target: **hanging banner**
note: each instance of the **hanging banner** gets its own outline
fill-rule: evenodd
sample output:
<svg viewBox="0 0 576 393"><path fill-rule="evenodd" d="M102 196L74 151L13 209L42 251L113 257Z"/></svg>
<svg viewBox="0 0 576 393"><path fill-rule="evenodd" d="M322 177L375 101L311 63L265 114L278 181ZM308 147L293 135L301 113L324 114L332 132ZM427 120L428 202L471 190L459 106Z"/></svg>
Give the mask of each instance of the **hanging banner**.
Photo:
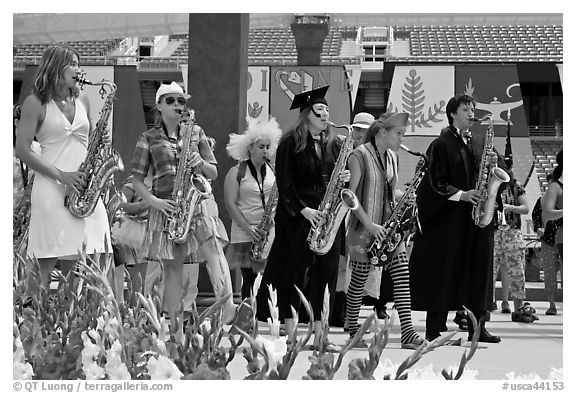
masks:
<svg viewBox="0 0 576 393"><path fill-rule="evenodd" d="M282 129L286 130L297 121L299 113L297 109L289 110L294 96L303 92L329 85L326 97L330 110L330 121L336 124L350 124L351 104L350 93L351 89L346 70L343 66L292 66L288 67L270 67L270 114L275 117ZM341 133L346 132L339 128L336 132Z"/></svg>
<svg viewBox="0 0 576 393"><path fill-rule="evenodd" d="M248 79L247 84L247 115L253 118L257 118L267 120L270 110L270 67L266 66L249 66L247 75Z"/></svg>
<svg viewBox="0 0 576 393"><path fill-rule="evenodd" d="M559 74L561 84L562 90L563 88L563 64L558 64L555 66L557 66Z"/></svg>
<svg viewBox="0 0 576 393"><path fill-rule="evenodd" d="M514 137L529 137L529 132L525 114L516 65L465 65L456 65L454 94L466 94L471 96L476 100L475 116L480 118L487 114L491 114L494 121L494 130L497 137L505 136L507 129L508 111L510 111L511 119L510 135ZM487 126L489 122L482 122L480 126Z"/></svg>
<svg viewBox="0 0 576 393"><path fill-rule="evenodd" d="M358 90L359 83L361 75L361 64L349 64L345 65L346 73L350 86L351 90L350 92L351 96L351 107L354 108Z"/></svg>
<svg viewBox="0 0 576 393"><path fill-rule="evenodd" d="M186 93L188 90L188 64L180 64L181 72L182 72L183 84L183 89Z"/></svg>
<svg viewBox="0 0 576 393"><path fill-rule="evenodd" d="M409 66L397 65L394 70L387 110L394 113L399 112L405 112L409 114L409 125L406 132L406 136L435 136L440 134L440 130L448 124L445 112L445 106L448 100L453 96L454 88L454 66Z"/></svg>

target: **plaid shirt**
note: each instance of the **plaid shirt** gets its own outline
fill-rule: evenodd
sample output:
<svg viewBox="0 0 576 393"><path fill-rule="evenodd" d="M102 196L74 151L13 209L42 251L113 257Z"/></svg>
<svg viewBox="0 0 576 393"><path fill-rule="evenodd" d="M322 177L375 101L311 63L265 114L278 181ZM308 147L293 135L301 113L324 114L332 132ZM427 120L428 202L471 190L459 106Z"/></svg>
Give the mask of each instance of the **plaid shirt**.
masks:
<svg viewBox="0 0 576 393"><path fill-rule="evenodd" d="M137 142L132 162L132 172L133 176L143 180L151 170L152 180L152 194L160 198L167 198L171 197L181 151L181 141L170 137L169 138L164 126L161 128L152 128L142 134ZM199 138L196 150L206 162L213 164L217 164L216 159L210 147L203 129L198 126L194 126L194 131L198 134Z"/></svg>

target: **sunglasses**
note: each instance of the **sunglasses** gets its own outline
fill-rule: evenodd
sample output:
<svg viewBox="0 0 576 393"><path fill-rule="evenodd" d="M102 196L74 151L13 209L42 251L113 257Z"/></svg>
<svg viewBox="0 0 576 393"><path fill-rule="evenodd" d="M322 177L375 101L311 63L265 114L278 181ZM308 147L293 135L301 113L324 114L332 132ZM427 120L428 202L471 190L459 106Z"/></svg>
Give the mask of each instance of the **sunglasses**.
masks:
<svg viewBox="0 0 576 393"><path fill-rule="evenodd" d="M177 100L178 105L185 105L186 101L183 97L178 97L177 99L173 97L168 97L165 99L165 103L169 105L171 105L175 103Z"/></svg>

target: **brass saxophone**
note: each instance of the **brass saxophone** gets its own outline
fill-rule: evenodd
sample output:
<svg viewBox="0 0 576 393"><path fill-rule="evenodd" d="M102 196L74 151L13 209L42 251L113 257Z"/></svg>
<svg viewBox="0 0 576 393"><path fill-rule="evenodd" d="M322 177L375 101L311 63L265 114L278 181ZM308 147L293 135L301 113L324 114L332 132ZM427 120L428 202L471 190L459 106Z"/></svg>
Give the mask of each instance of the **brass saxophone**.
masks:
<svg viewBox="0 0 576 393"><path fill-rule="evenodd" d="M263 235L259 241L253 241L251 247L251 254L255 261L265 261L268 257L275 235L274 222L274 217L278 201L278 191L276 182L275 182L272 189L265 206L263 216L258 226L258 231Z"/></svg>
<svg viewBox="0 0 576 393"><path fill-rule="evenodd" d="M493 140L494 136L493 121L490 113L481 119L473 119L476 121L482 121L488 118L489 124L486 136L478 176L475 189L481 192L481 198L478 204L474 205L472 212L472 216L476 225L483 228L490 224L493 218L498 191L500 184L509 182L510 178L507 172L496 165L490 170L490 155L493 151Z"/></svg>
<svg viewBox="0 0 576 393"><path fill-rule="evenodd" d="M13 214L13 248L16 253L24 257L25 257L27 248L31 210L31 192L34 181L34 175L32 175L30 180L26 187L20 200Z"/></svg>
<svg viewBox="0 0 576 393"><path fill-rule="evenodd" d="M410 184L394 208L390 216L384 224L385 238L381 241L375 239L367 250L367 255L371 264L377 266L381 266L391 259L395 251L403 240L404 241L416 226L413 224L417 217L417 208L415 204L409 202L411 194L415 193L423 178L427 169L428 161L426 155L422 153L409 150L405 145L400 145L400 148L413 155L421 157L417 165L416 172ZM407 215L410 208L412 208L412 213Z"/></svg>
<svg viewBox="0 0 576 393"><path fill-rule="evenodd" d="M331 249L340 224L349 210L356 210L360 204L354 192L344 187L344 183L339 180L339 174L345 169L348 157L353 149L352 127L349 125L336 125L330 122L327 122L329 126L337 128L346 128L348 133L344 142L341 147L337 161L333 170L323 199L318 209L321 213L321 219L319 225L311 228L308 235L307 240L310 249L315 253L320 255L324 255Z"/></svg>
<svg viewBox="0 0 576 393"><path fill-rule="evenodd" d="M192 153L198 151L199 133L196 129L194 115L192 110L185 110L182 112L181 131L184 135L181 153L173 188L172 199L176 204L175 211L168 216L165 226L169 239L177 243L184 243L187 239L195 209L201 199L208 197L212 193L212 188L208 180L202 175L196 172L190 162Z"/></svg>
<svg viewBox="0 0 576 393"><path fill-rule="evenodd" d="M73 216L80 218L84 218L89 216L93 213L100 198L102 191L106 186L108 181L115 173L123 170L124 166L119 153L114 150L110 144L103 142L103 137L106 133L109 119L112 109L116 90L116 86L113 82L104 80L100 82L95 83L77 76L76 80L82 85L87 84L101 87L100 93L103 98L106 93L105 86L110 90L107 94L101 114L94 131L90 135L88 145L86 158L82 163L78 171L84 174L81 185L78 187L78 191L74 188L65 198L65 205Z"/></svg>

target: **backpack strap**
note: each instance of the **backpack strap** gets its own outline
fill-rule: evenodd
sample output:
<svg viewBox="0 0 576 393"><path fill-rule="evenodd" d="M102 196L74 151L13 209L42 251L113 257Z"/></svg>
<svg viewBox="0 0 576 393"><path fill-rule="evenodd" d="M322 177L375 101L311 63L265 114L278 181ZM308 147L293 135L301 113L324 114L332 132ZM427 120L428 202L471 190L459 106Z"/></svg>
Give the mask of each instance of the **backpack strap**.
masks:
<svg viewBox="0 0 576 393"><path fill-rule="evenodd" d="M247 165L247 161L243 161L238 164L237 180L238 183L239 185L242 179L245 175Z"/></svg>

